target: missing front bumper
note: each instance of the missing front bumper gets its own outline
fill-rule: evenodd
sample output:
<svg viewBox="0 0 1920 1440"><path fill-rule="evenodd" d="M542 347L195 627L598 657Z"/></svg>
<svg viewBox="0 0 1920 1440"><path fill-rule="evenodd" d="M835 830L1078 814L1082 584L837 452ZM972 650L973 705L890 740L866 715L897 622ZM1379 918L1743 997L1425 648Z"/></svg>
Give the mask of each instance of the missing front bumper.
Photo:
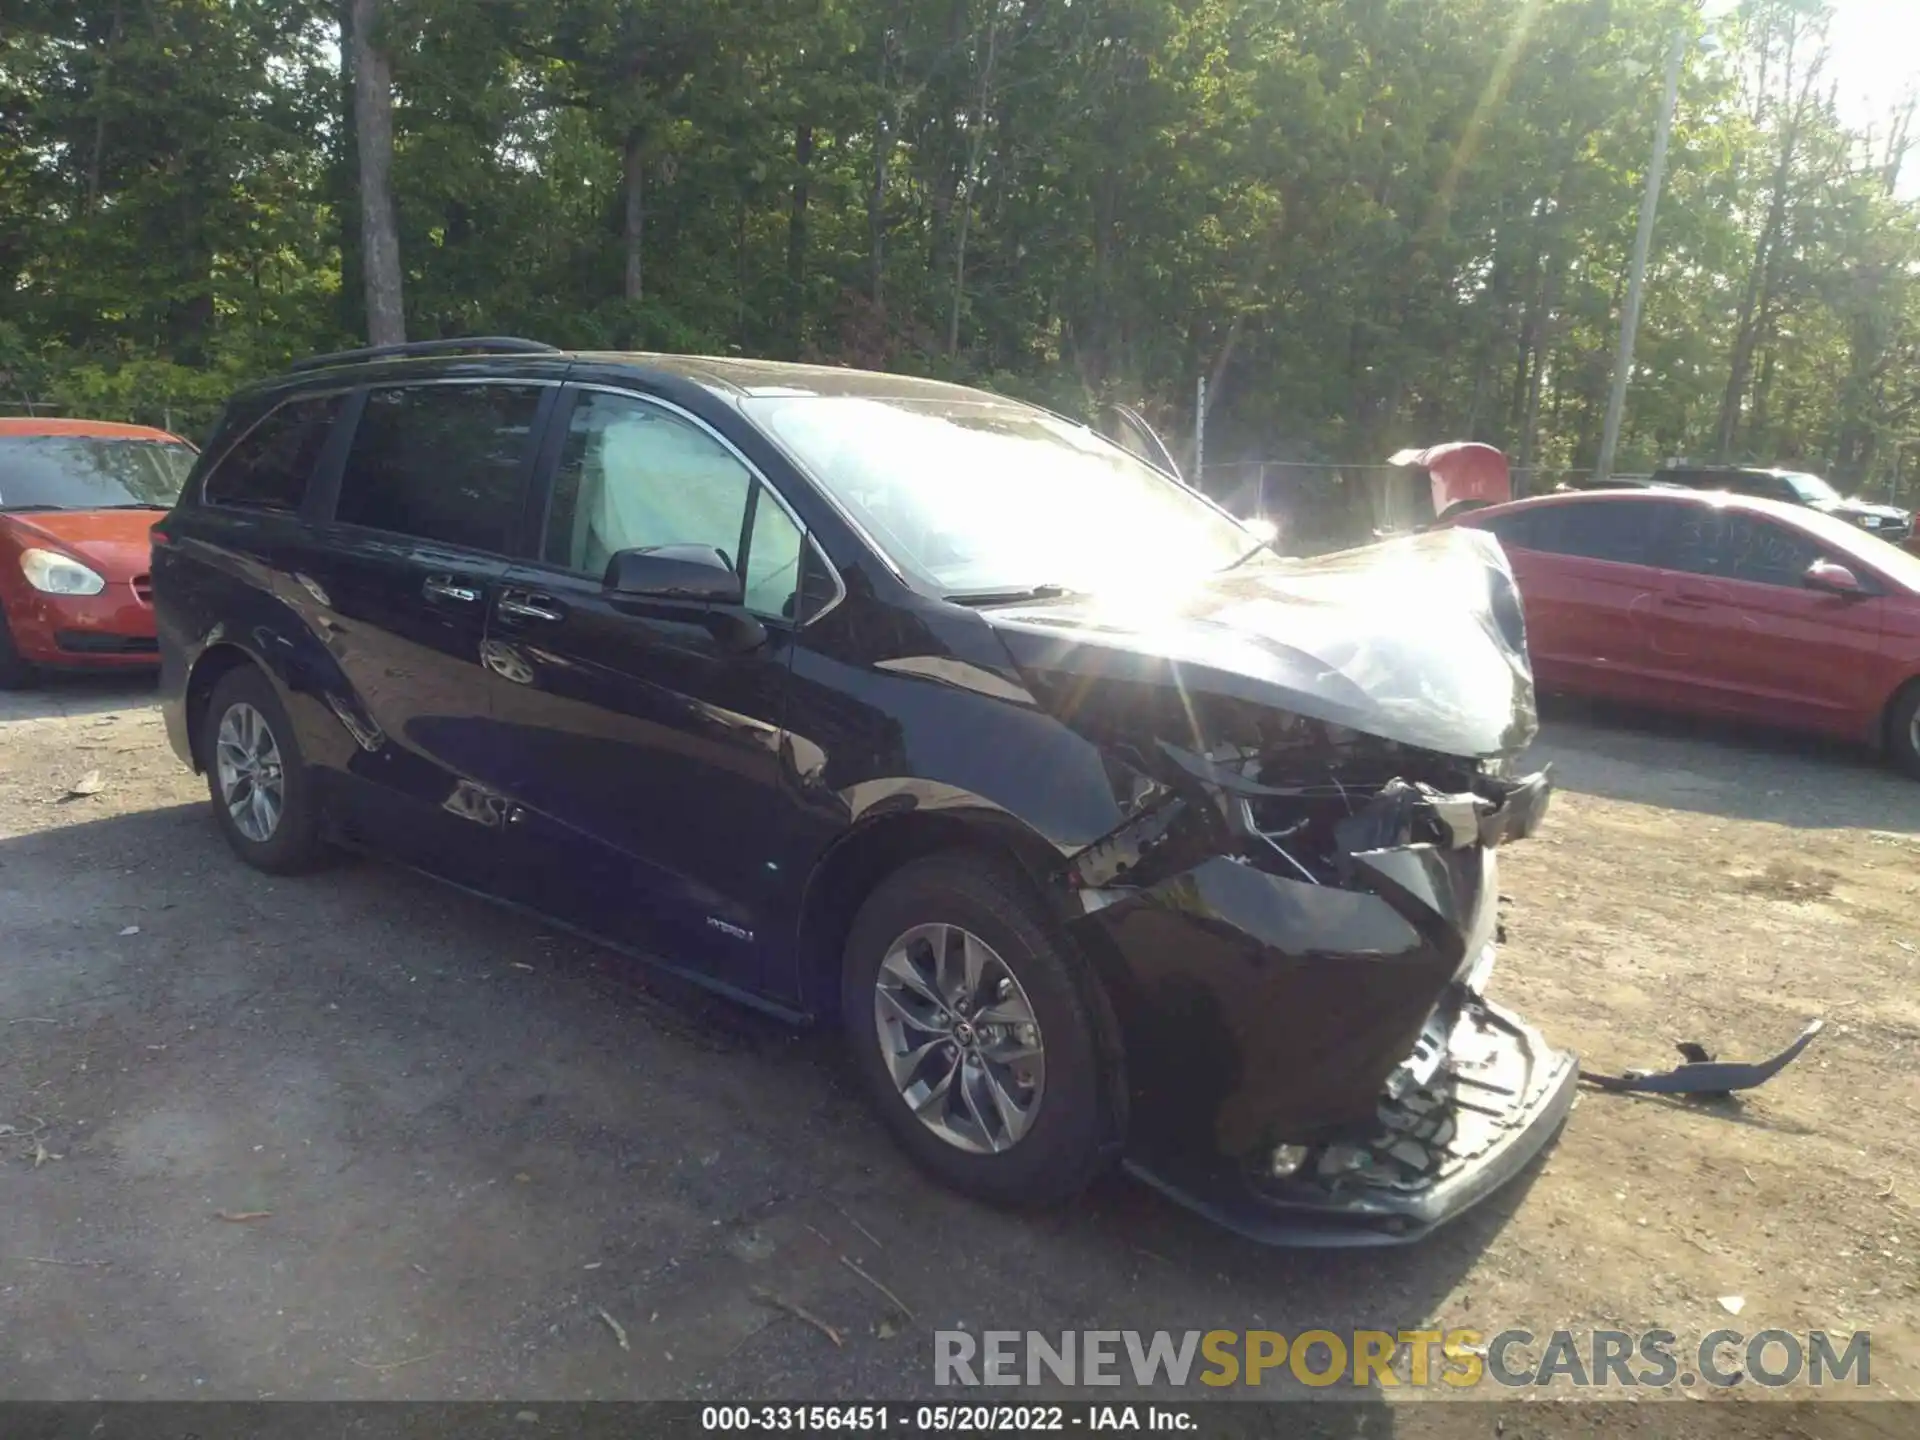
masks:
<svg viewBox="0 0 1920 1440"><path fill-rule="evenodd" d="M1553 1141L1574 1102L1579 1069L1573 1053L1552 1049L1530 1025L1471 993L1462 1000L1441 1065L1417 1095L1383 1096L1381 1130L1362 1142L1322 1148L1290 1181L1258 1182L1247 1172L1210 1168L1182 1174L1129 1160L1129 1171L1170 1197L1249 1239L1273 1245L1339 1247L1392 1245L1414 1242L1504 1187ZM1425 1154L1424 1164L1408 1151L1409 1144Z"/></svg>

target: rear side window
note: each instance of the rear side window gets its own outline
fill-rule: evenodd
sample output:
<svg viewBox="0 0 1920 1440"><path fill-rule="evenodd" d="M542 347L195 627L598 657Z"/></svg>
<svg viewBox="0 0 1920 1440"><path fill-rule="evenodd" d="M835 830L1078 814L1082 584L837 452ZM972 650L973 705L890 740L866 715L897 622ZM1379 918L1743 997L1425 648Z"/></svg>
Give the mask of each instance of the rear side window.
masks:
<svg viewBox="0 0 1920 1440"><path fill-rule="evenodd" d="M1538 539L1542 529L1542 522L1548 518L1548 513L1540 510L1526 510L1467 522L1478 528L1482 528L1495 534L1505 548L1527 550L1538 550L1543 548Z"/></svg>
<svg viewBox="0 0 1920 1440"><path fill-rule="evenodd" d="M345 464L335 517L340 522L471 549L508 553L521 515L528 453L542 388L528 385L475 384L399 387L370 391Z"/></svg>
<svg viewBox="0 0 1920 1440"><path fill-rule="evenodd" d="M342 397L335 395L289 400L273 410L249 431L218 461L204 483L203 498L209 504L296 513L303 503L311 477L339 411Z"/></svg>
<svg viewBox="0 0 1920 1440"><path fill-rule="evenodd" d="M1608 500L1546 506L1486 523L1506 544L1520 549L1628 564L1651 565L1657 563L1663 507L1631 500Z"/></svg>

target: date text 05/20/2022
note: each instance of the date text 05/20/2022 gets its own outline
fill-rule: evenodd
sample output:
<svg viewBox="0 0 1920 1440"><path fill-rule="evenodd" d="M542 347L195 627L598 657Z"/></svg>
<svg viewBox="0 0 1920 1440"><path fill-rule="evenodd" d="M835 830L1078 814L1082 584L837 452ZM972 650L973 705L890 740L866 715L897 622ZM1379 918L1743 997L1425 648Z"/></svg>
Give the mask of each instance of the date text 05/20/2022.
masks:
<svg viewBox="0 0 1920 1440"><path fill-rule="evenodd" d="M820 1405L704 1406L701 1412L702 1430L713 1432L819 1432L1004 1433L1087 1431L1149 1431L1165 1433L1191 1433L1200 1426L1189 1408L1147 1404L1071 1405L898 1404L894 1405Z"/></svg>

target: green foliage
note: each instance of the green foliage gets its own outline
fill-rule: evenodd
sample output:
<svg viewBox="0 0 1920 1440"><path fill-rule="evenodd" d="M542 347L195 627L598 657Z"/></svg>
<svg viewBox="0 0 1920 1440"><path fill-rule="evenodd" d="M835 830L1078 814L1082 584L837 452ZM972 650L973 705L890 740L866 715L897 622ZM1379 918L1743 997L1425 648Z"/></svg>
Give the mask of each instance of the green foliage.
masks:
<svg viewBox="0 0 1920 1440"><path fill-rule="evenodd" d="M246 377L230 370L196 369L160 360L142 359L111 367L86 362L63 370L46 395L62 413L105 417L159 426L199 441L209 432L227 396Z"/></svg>
<svg viewBox="0 0 1920 1440"><path fill-rule="evenodd" d="M1590 465L1598 446L1629 250L1655 121L1661 59L1676 26L1696 23L1683 0L383 0L378 36L394 62L395 187L410 334L525 333L566 345L785 355L973 379L1078 415L1122 399L1186 437L1197 375L1210 377L1209 459L1318 455L1372 463L1402 444L1480 437L1544 468ZM354 343L359 242L334 0L0 0L0 371L71 408L203 424L227 386L308 351ZM1855 484L1885 480L1898 441L1920 433L1920 210L1898 197L1905 133L1851 134L1833 112L1830 75L1807 83L1822 13L1817 0L1751 0L1688 62L1618 469L1645 468L1669 453L1793 459Z"/></svg>

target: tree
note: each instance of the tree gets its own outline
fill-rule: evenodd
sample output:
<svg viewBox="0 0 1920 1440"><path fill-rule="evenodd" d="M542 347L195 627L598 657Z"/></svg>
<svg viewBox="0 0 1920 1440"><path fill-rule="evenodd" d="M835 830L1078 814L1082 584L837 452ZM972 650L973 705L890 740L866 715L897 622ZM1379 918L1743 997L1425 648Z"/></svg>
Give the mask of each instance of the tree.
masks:
<svg viewBox="0 0 1920 1440"><path fill-rule="evenodd" d="M366 322L369 343L378 346L405 342L406 330L398 228L391 181L394 148L392 67L382 23L386 12L380 0L349 0L343 12L342 52L350 65L353 129L356 141L358 207L360 214L360 260L364 274Z"/></svg>
<svg viewBox="0 0 1920 1440"><path fill-rule="evenodd" d="M499 0L0 0L0 279L8 367L99 406L141 407L169 388L197 408L236 379L350 337L520 332L565 345L805 356L974 380L1084 416L1122 398L1180 437L1190 433L1195 378L1209 379L1209 462L1259 458L1376 462L1399 446L1461 436L1493 441L1538 472L1589 464L1597 446L1663 51L1692 0ZM1920 419L1920 208L1912 198L1912 110L1858 132L1840 119L1818 52L1821 0L1748 0L1684 75L1618 465L1627 474L1671 453L1793 460L1863 487L1883 484Z"/></svg>

